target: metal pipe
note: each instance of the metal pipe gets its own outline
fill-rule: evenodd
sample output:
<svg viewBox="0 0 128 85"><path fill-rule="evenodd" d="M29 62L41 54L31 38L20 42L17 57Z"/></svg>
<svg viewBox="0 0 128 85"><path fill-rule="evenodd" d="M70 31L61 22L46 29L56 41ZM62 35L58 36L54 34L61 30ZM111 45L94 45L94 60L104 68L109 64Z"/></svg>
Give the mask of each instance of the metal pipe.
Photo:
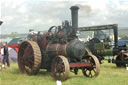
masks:
<svg viewBox="0 0 128 85"><path fill-rule="evenodd" d="M119 47L118 46L118 25L116 23L114 26L114 36L115 48Z"/></svg>
<svg viewBox="0 0 128 85"><path fill-rule="evenodd" d="M75 6L73 6L69 9L71 9L72 23L72 33L75 33L75 35L78 28L78 11L79 7Z"/></svg>

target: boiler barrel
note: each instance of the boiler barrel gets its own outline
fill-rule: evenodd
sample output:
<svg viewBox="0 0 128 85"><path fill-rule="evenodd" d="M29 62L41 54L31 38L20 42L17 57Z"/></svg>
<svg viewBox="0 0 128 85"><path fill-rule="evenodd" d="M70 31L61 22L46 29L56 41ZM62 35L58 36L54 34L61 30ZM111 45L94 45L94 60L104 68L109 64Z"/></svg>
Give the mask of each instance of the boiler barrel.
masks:
<svg viewBox="0 0 128 85"><path fill-rule="evenodd" d="M64 44L55 43L57 44L55 44L49 43L47 46L46 51L49 57L50 56L55 56L60 55L67 56L66 50L66 46L68 45Z"/></svg>
<svg viewBox="0 0 128 85"><path fill-rule="evenodd" d="M50 58L50 56L53 56L62 55L67 57L80 59L84 57L82 56L86 55L84 54L88 52L85 50L85 46L84 43L80 42L82 41L76 40L72 40L72 41L66 44L62 44L58 43L59 44L54 44L50 43L47 45L46 52Z"/></svg>

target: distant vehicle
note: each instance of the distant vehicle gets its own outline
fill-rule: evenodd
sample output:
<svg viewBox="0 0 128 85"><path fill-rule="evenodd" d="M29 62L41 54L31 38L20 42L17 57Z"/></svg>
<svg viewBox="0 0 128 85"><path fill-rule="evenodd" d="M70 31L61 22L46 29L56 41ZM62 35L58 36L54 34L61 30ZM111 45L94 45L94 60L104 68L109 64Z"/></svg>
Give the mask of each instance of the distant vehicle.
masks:
<svg viewBox="0 0 128 85"><path fill-rule="evenodd" d="M85 43L94 55L96 55L100 62L102 61L100 60L103 60L105 56L113 56L112 63L114 63L118 66L116 67L126 67L126 66L128 63L128 41L126 40L119 40L118 33L118 26L117 24L114 24L110 25L105 25L97 26L85 27L81 27L77 29L81 32L84 31L84 32L86 31L90 31L94 32L94 34L92 38L93 39L91 39L87 42L85 42ZM108 59L109 64L111 61L111 59ZM109 33L112 31L113 31L113 33ZM116 58L113 57L116 56ZM105 32L106 31L108 32Z"/></svg>
<svg viewBox="0 0 128 85"><path fill-rule="evenodd" d="M24 38L14 38L8 43L8 47L12 48L16 50L18 53L18 44L22 42L22 41L26 39Z"/></svg>

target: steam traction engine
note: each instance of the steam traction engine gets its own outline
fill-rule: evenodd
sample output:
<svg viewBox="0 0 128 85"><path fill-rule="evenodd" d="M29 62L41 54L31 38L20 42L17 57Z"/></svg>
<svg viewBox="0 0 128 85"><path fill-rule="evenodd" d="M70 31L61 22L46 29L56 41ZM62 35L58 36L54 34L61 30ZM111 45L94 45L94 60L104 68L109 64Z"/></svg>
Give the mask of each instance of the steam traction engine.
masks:
<svg viewBox="0 0 128 85"><path fill-rule="evenodd" d="M78 73L78 69L81 69L83 73L84 76L91 77L97 77L100 71L100 65L98 60L86 47L85 49L85 44L77 39L77 35L76 34L78 26L78 9L80 9L76 6L72 6L71 8L72 20L72 25L67 21L65 21L61 26L55 27L57 26L52 26L48 31L48 32L42 34L42 32L38 32L38 34L30 38L28 39L30 40L25 41L20 44L18 56L18 62L19 68L22 73L27 73L28 75L32 75L38 73L39 69L47 69L47 71L51 71L53 76L55 80L65 80L68 78L70 71L74 72L76 74Z"/></svg>
<svg viewBox="0 0 128 85"><path fill-rule="evenodd" d="M103 25L99 26L83 27L79 27L78 29L80 32L85 31L94 31L94 37L84 44L86 44L86 48L87 46L93 54L96 55L100 62L104 59L105 56L113 56L113 59L111 60L109 57L108 62L110 63L112 61L112 63L115 63L117 67L126 67L128 64L128 40L118 40L118 25L116 24L113 24L109 25ZM105 34L105 30L113 30L113 39L110 39L111 36L109 32L109 36L106 32Z"/></svg>

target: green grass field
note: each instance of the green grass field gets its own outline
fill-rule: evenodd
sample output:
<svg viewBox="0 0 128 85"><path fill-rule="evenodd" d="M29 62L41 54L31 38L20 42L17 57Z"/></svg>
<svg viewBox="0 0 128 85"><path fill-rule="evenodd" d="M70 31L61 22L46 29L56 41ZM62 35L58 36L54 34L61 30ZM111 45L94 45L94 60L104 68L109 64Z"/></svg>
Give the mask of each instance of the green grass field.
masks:
<svg viewBox="0 0 128 85"><path fill-rule="evenodd" d="M77 75L76 75L72 73L70 73L70 75L69 79L63 82L62 81L62 85L128 85L128 71L124 68L117 68L115 64L111 64L106 62L105 63L101 65L101 71L99 76L95 78L88 78L83 76L81 70L79 70L79 74ZM9 68L3 69L5 70L0 71L0 85L56 85L56 81L52 78L50 73L44 71L40 71L37 75L33 76L29 76L24 74L22 74L19 72L17 64L13 63L11 63L11 67Z"/></svg>

